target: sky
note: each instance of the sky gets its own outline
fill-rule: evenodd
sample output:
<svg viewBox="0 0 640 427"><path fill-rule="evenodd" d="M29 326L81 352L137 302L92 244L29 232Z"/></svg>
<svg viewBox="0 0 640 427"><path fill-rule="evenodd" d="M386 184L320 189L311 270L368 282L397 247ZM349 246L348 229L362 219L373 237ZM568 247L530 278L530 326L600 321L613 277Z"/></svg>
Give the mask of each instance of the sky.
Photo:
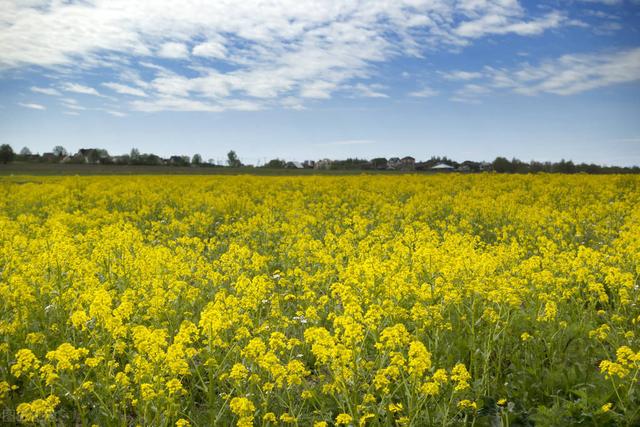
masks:
<svg viewBox="0 0 640 427"><path fill-rule="evenodd" d="M221 162L233 148L245 163L261 164L273 158L297 160L328 158L412 156L419 160L442 154L457 160L493 160L497 155L524 160L556 161L562 159L611 165L640 165L640 0L564 0L532 1L500 0L185 0L177 1L157 0L0 0L0 142L42 153L60 144L72 153L81 148L105 148L112 154L128 153L132 148L165 156L201 154L203 158Z"/></svg>

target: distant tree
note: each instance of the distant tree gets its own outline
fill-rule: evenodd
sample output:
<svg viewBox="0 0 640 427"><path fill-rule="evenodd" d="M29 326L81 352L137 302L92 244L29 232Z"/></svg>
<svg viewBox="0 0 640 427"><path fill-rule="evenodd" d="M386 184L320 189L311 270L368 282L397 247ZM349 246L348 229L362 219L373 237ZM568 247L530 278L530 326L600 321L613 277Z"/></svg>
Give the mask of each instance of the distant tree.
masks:
<svg viewBox="0 0 640 427"><path fill-rule="evenodd" d="M371 164L374 169L386 169L388 165L388 162L386 158L382 157L378 158L375 158L371 159Z"/></svg>
<svg viewBox="0 0 640 427"><path fill-rule="evenodd" d="M136 148L132 148L129 155L131 161L138 161L140 157L140 153L138 149Z"/></svg>
<svg viewBox="0 0 640 427"><path fill-rule="evenodd" d="M32 154L31 150L27 147L26 146L22 148L20 152L20 156L28 156L32 155Z"/></svg>
<svg viewBox="0 0 640 427"><path fill-rule="evenodd" d="M109 155L107 150L103 149L91 149L88 153L88 162L91 163L96 163L100 162L102 163L109 158Z"/></svg>
<svg viewBox="0 0 640 427"><path fill-rule="evenodd" d="M530 169L530 165L528 163L520 161L519 159L513 158L511 162L511 171L515 173L528 173Z"/></svg>
<svg viewBox="0 0 640 427"><path fill-rule="evenodd" d="M13 161L15 156L15 154L11 146L7 144L4 144L0 145L0 161L4 164L6 164Z"/></svg>
<svg viewBox="0 0 640 427"><path fill-rule="evenodd" d="M492 167L493 165L493 170L499 173L511 173L513 170L511 161L504 157L497 157L493 162Z"/></svg>
<svg viewBox="0 0 640 427"><path fill-rule="evenodd" d="M232 150L228 152L227 157L227 162L228 166L233 168L237 168L242 166L242 164L234 150Z"/></svg>
<svg viewBox="0 0 640 427"><path fill-rule="evenodd" d="M286 162L284 160L278 159L272 159L263 167L268 168L274 168L278 169L287 167L286 166Z"/></svg>
<svg viewBox="0 0 640 427"><path fill-rule="evenodd" d="M576 168L574 163L570 160L566 161L562 158L560 162L555 164L554 166L554 170L555 172L571 174L576 172Z"/></svg>
<svg viewBox="0 0 640 427"><path fill-rule="evenodd" d="M468 160L464 160L460 165L462 169L462 171L476 172L480 171L481 164L478 162Z"/></svg>
<svg viewBox="0 0 640 427"><path fill-rule="evenodd" d="M62 146L58 145L53 148L53 154L57 156L58 157L63 157L68 155L68 153L66 149Z"/></svg>
<svg viewBox="0 0 640 427"><path fill-rule="evenodd" d="M202 164L203 160L202 161L202 156L199 154L194 154L191 160L191 163L194 165L198 166Z"/></svg>

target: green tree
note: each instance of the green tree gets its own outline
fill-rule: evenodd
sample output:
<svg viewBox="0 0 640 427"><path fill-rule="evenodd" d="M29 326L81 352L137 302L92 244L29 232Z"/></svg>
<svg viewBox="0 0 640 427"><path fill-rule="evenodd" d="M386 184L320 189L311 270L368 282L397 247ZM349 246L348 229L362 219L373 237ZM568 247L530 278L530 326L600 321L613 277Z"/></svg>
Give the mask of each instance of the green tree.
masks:
<svg viewBox="0 0 640 427"><path fill-rule="evenodd" d="M279 169L284 168L286 167L286 163L284 160L278 159L272 159L264 166L267 168L274 168Z"/></svg>
<svg viewBox="0 0 640 427"><path fill-rule="evenodd" d="M234 150L232 150L228 152L227 157L227 162L228 166L233 168L237 168L242 166L242 164Z"/></svg>
<svg viewBox="0 0 640 427"><path fill-rule="evenodd" d="M192 156L191 163L194 165L198 166L202 164L202 156L199 154L195 154Z"/></svg>
<svg viewBox="0 0 640 427"><path fill-rule="evenodd" d="M4 164L11 162L14 160L15 154L11 146L7 144L3 144L1 145L0 146L0 161Z"/></svg>
<svg viewBox="0 0 640 427"><path fill-rule="evenodd" d="M513 172L513 166L511 161L504 157L497 157L493 162L492 167L493 165L493 170L499 173L509 173Z"/></svg>
<svg viewBox="0 0 640 427"><path fill-rule="evenodd" d="M66 149L62 146L58 145L53 148L53 154L57 156L58 157L63 157L68 155L68 153Z"/></svg>
<svg viewBox="0 0 640 427"><path fill-rule="evenodd" d="M22 156L27 156L32 155L32 154L31 150L27 147L26 146L21 149L20 154Z"/></svg>

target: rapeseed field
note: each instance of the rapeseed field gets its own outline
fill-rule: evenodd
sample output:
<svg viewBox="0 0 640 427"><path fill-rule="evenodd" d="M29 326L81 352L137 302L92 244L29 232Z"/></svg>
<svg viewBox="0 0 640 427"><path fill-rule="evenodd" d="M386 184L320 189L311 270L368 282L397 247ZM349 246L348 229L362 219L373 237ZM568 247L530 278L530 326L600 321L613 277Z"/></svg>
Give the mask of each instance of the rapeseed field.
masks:
<svg viewBox="0 0 640 427"><path fill-rule="evenodd" d="M7 177L0 179L0 404L3 422L27 422L46 425L239 426L391 426L640 425L640 306L640 178L635 176L485 175L311 177L200 176L174 177Z"/></svg>

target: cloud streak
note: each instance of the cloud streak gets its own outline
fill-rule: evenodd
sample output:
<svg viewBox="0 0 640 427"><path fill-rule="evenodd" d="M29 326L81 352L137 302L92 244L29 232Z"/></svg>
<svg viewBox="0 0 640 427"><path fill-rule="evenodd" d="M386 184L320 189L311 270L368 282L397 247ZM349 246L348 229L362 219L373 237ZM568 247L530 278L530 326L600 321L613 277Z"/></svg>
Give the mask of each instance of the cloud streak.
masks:
<svg viewBox="0 0 640 427"><path fill-rule="evenodd" d="M529 16L517 0L399 0L392 2L381 0L328 0L321 2L309 0L262 0L202 2L198 0L185 0L179 3L167 0L94 0L85 2L7 2L0 12L0 69L17 69L36 66L63 73L80 75L101 68L122 70L121 80L111 79L95 83L121 94L145 99L128 100L121 106L132 110L149 111L173 110L194 111L254 110L284 105L300 108L304 102L329 99L337 92L363 97L382 98L389 96L372 85L361 82L374 76L376 65L400 56L421 57L430 49L458 49L483 36L511 34L533 36L563 25L567 19L563 13L553 10ZM86 95L103 96L94 88L69 81L60 89ZM139 65L150 71L131 79Z"/></svg>
<svg viewBox="0 0 640 427"><path fill-rule="evenodd" d="M40 104L32 103L18 103L19 106L30 109L41 110L46 110L46 107Z"/></svg>
<svg viewBox="0 0 640 427"><path fill-rule="evenodd" d="M473 80L473 83L467 83L454 94L453 100L473 103L479 101L483 96L500 91L509 91L520 95L531 96L546 94L569 96L596 89L614 85L640 81L640 47L623 50L602 52L589 54L569 54L535 64L525 63L509 68L504 67L498 68L488 66L478 71L459 71L443 74L444 79Z"/></svg>

